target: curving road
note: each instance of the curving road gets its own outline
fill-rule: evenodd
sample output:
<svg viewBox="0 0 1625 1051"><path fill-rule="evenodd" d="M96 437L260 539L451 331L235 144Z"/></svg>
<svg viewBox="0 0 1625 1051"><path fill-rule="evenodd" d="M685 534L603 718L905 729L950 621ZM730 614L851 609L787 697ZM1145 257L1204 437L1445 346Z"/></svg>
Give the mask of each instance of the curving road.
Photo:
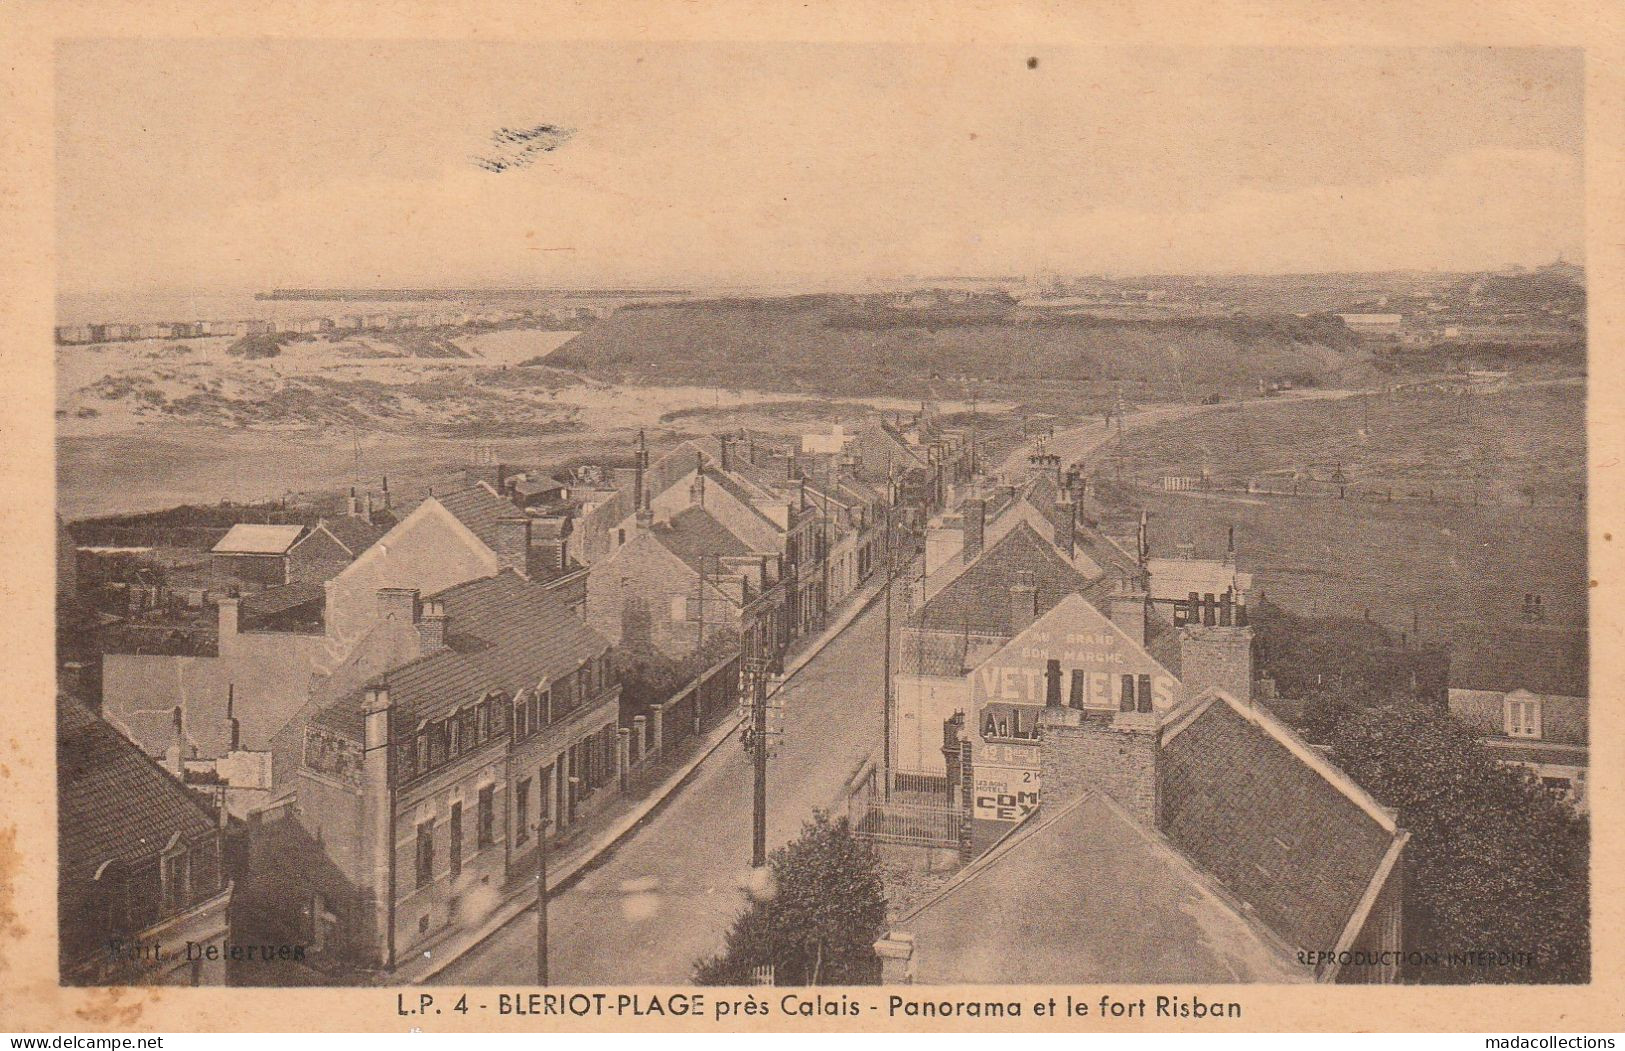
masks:
<svg viewBox="0 0 1625 1051"><path fill-rule="evenodd" d="M689 980L694 960L720 950L726 930L743 903L751 846L752 766L742 748L730 741L703 762L666 806L570 888L556 894L549 909L550 979L554 985L681 984ZM768 789L768 848L791 840L816 807L829 807L858 763L873 752L882 732L883 605L877 601L785 683L785 733L778 757L770 761ZM434 978L434 985L532 984L535 972L535 912L527 910Z"/></svg>

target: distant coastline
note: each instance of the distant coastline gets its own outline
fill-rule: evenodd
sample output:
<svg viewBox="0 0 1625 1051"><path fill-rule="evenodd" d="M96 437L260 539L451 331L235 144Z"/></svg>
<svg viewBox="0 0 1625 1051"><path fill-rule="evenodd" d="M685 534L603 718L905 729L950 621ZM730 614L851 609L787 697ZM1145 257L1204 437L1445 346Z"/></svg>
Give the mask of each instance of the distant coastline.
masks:
<svg viewBox="0 0 1625 1051"><path fill-rule="evenodd" d="M371 301L380 302L524 298L540 296L559 296L575 298L631 297L654 296L668 297L691 296L693 292L684 289L638 288L528 288L360 289L280 288L254 294L255 300Z"/></svg>

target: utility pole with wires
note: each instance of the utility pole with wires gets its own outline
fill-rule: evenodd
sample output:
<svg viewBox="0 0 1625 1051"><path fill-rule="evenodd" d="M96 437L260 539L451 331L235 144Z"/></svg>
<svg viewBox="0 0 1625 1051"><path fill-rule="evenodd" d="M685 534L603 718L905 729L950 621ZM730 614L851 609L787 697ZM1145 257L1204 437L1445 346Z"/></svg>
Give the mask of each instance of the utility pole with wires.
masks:
<svg viewBox="0 0 1625 1051"><path fill-rule="evenodd" d="M767 765L773 742L783 732L769 727L770 698L777 695L781 680L771 674L769 662L765 657L753 657L745 661L741 686L741 707L748 707L749 724L743 735L744 746L753 759L752 868L762 868L766 863L767 846L766 825L767 787Z"/></svg>
<svg viewBox="0 0 1625 1051"><path fill-rule="evenodd" d="M697 605L696 614L698 625L698 631L697 644L695 653L697 657L702 654L706 639L704 614L705 608L705 601L706 579L705 572L707 555L702 551L699 556Z"/></svg>
<svg viewBox="0 0 1625 1051"><path fill-rule="evenodd" d="M884 720L883 759L884 800L891 801L894 780L893 743L892 634L892 586L894 574L893 559L893 528L892 521L896 498L895 478L892 468L888 464L887 492L884 539L885 559L884 604L884 647L883 670L884 687L883 716Z"/></svg>

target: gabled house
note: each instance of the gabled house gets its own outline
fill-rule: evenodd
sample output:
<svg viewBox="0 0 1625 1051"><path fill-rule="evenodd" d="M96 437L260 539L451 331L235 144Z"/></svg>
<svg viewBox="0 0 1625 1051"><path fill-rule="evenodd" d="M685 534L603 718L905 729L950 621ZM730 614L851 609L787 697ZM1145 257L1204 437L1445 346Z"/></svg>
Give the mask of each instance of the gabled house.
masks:
<svg viewBox="0 0 1625 1051"><path fill-rule="evenodd" d="M321 581L339 572L355 556L324 526L241 524L232 527L210 551L212 572L218 581L248 589L280 586L291 583Z"/></svg>
<svg viewBox="0 0 1625 1051"><path fill-rule="evenodd" d="M1108 711L1049 704L1041 715L1038 738L1045 799L1014 828L908 915L875 947L886 968L882 981L967 984L1392 982L1402 944L1403 852L1409 837L1385 808L1267 711L1210 688L1168 711ZM973 782L979 772L967 764L955 776Z"/></svg>
<svg viewBox="0 0 1625 1051"><path fill-rule="evenodd" d="M750 653L777 655L786 641L777 553L756 551L729 530L707 509L695 504L658 523L649 515L639 516L628 541L592 568L588 582L587 620L599 633L630 652L682 657L700 646L702 626L706 639L722 633L739 639L741 647Z"/></svg>
<svg viewBox="0 0 1625 1051"><path fill-rule="evenodd" d="M1528 620L1516 623L1483 622L1459 633L1451 647L1448 698L1450 712L1471 727L1499 761L1529 769L1546 787L1582 811L1588 808L1588 769L1589 645L1586 630Z"/></svg>

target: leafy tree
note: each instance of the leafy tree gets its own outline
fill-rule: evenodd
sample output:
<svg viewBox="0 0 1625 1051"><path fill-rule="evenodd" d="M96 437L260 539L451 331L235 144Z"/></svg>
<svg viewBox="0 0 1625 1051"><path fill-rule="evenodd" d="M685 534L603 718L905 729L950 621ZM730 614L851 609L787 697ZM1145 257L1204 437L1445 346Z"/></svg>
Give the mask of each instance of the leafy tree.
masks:
<svg viewBox="0 0 1625 1051"><path fill-rule="evenodd" d="M1468 728L1443 711L1407 702L1347 712L1332 736L1333 760L1385 805L1394 809L1412 837L1406 851L1404 934L1406 950L1441 953L1486 950L1533 954L1533 966L1484 965L1471 967L1406 963L1406 979L1432 983L1587 982L1589 977L1589 825L1524 769L1499 765Z"/></svg>
<svg viewBox="0 0 1625 1051"><path fill-rule="evenodd" d="M846 818L833 820L819 811L794 841L769 856L770 889L747 905L727 935L723 953L697 962L694 978L699 985L748 985L753 968L771 964L776 985L871 984L878 982L878 969L871 945L884 933L887 905L878 858L871 845L855 837Z"/></svg>

